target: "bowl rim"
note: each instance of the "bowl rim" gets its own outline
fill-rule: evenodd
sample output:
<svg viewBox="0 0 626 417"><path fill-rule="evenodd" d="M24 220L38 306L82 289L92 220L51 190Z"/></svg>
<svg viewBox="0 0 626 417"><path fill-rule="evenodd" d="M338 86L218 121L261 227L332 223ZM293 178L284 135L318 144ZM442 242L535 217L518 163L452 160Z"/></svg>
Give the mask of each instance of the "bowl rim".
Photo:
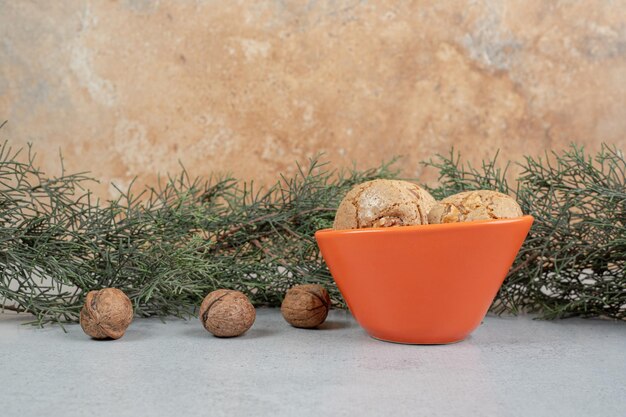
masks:
<svg viewBox="0 0 626 417"><path fill-rule="evenodd" d="M321 229L315 232L315 236L319 236L358 234L381 233L392 234L400 234L404 233L429 231L452 229L460 229L476 227L480 227L486 225L499 225L504 224L530 222L534 221L533 215L524 215L516 218L479 220L468 222L447 223L437 224L429 224L389 227L364 228L358 229L344 229L336 230L331 228Z"/></svg>

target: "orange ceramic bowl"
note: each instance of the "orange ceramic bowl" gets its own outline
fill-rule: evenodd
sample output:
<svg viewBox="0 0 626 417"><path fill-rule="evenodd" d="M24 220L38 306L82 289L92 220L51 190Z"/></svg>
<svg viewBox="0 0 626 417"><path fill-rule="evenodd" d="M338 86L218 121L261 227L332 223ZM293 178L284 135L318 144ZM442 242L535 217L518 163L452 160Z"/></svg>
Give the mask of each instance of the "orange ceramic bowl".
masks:
<svg viewBox="0 0 626 417"><path fill-rule="evenodd" d="M320 230L315 235L322 254L337 285L356 320L374 338L394 342L414 344L439 344L456 342L464 339L480 324L514 260L533 222L531 215L518 218L461 223L347 230Z"/></svg>

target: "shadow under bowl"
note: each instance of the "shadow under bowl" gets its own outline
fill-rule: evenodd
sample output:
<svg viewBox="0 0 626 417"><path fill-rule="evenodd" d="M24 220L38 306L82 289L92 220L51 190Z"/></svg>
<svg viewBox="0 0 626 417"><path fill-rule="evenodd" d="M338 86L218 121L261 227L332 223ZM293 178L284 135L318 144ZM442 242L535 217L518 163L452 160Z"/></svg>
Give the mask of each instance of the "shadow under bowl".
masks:
<svg viewBox="0 0 626 417"><path fill-rule="evenodd" d="M457 342L466 338L482 321L529 231L533 221L531 215L517 218L460 223L346 230L319 230L315 235L322 254L335 281L357 322L374 338L392 342L414 344L443 344Z"/></svg>

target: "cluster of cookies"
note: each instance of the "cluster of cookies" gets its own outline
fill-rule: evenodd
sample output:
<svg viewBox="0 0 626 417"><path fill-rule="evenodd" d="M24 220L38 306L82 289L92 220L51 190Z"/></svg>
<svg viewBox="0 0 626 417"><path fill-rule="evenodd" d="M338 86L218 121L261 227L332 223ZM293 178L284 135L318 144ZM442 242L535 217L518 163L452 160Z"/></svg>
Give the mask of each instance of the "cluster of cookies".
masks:
<svg viewBox="0 0 626 417"><path fill-rule="evenodd" d="M334 221L334 229L350 229L448 223L465 222L480 220L516 218L523 214L517 202L509 196L492 190L481 190L462 192L437 201L423 188L416 184L407 181L379 179L356 185L347 194L339 206Z"/></svg>

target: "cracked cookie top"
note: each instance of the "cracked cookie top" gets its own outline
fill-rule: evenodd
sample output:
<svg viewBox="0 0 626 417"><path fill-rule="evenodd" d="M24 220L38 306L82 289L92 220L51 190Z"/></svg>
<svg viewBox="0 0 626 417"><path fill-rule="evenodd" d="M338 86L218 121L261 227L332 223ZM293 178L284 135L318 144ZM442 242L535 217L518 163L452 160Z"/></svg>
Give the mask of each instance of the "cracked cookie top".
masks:
<svg viewBox="0 0 626 417"><path fill-rule="evenodd" d="M409 225L427 224L429 212L436 202L429 193L418 185L407 181L379 179L356 185L348 192L338 207L333 227L337 230L376 227L387 227Z"/></svg>

